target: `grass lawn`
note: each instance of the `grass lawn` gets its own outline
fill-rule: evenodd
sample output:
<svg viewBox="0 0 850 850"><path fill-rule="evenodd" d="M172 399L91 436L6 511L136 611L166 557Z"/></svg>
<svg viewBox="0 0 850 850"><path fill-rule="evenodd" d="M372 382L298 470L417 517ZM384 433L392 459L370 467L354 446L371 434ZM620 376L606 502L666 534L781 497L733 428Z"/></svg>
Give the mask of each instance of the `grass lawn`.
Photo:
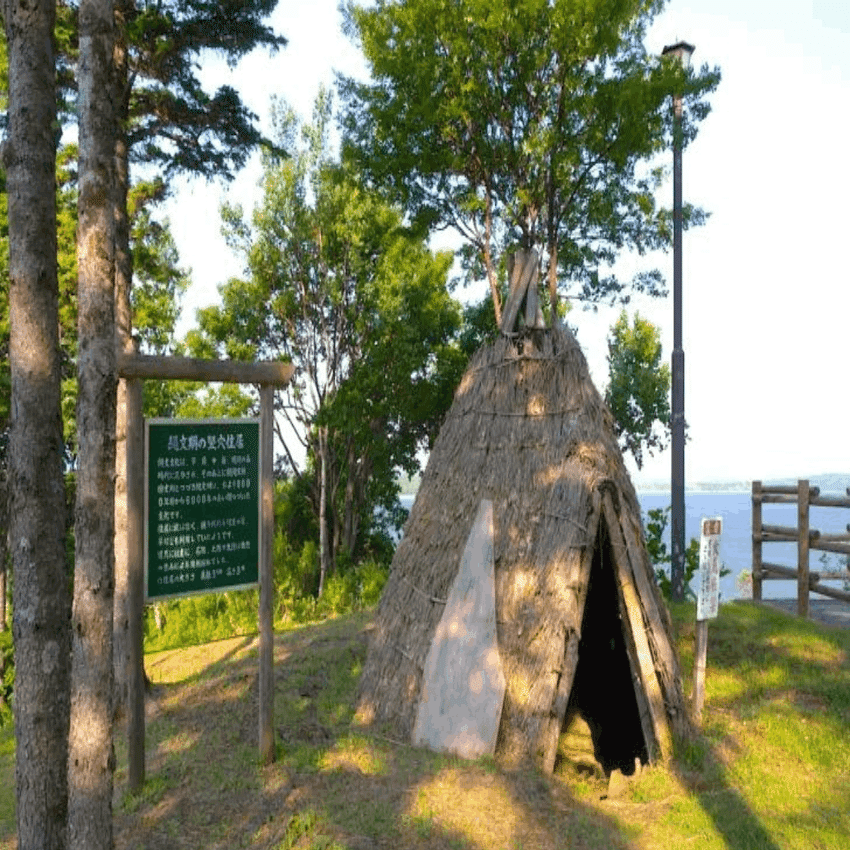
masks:
<svg viewBox="0 0 850 850"><path fill-rule="evenodd" d="M115 797L115 843L117 850L268 848L272 850L371 850L375 848L456 848L460 850L502 850L723 848L754 850L847 848L850 834L850 630L832 630L748 603L731 603L709 627L708 671L702 735L680 745L673 764L644 771L612 800L603 779L562 764L551 778L532 771L508 771L489 758L469 763L412 747L353 724L353 694L366 652L369 614L354 615L276 635L275 643L277 763L265 768L257 763L257 646L251 637L147 655L145 667L154 685L147 710L147 783L137 797L126 794L126 748L119 734ZM0 730L0 850L15 848L13 740L9 726ZM674 610L688 689L693 655L694 607L684 606Z"/></svg>

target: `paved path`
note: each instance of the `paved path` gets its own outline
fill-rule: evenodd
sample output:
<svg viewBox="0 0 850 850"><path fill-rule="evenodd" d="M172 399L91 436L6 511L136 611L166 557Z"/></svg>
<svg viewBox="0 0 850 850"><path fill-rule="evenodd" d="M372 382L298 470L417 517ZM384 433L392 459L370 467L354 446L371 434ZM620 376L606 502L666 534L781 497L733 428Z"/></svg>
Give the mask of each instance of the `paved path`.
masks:
<svg viewBox="0 0 850 850"><path fill-rule="evenodd" d="M826 599L809 599L809 619L834 627L850 628L850 604L838 600ZM792 615L797 615L797 599L768 599L762 601L762 604L777 608Z"/></svg>

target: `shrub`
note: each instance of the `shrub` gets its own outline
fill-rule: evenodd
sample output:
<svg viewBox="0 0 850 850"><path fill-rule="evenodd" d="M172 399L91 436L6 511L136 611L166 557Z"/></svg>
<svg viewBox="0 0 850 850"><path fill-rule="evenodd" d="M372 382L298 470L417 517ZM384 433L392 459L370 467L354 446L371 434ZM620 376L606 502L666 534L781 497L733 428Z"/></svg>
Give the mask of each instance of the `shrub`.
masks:
<svg viewBox="0 0 850 850"><path fill-rule="evenodd" d="M15 675L13 643L11 630L0 632L0 726L11 720L11 702Z"/></svg>
<svg viewBox="0 0 850 850"><path fill-rule="evenodd" d="M672 600L672 584L670 573L672 557L664 537L671 507L649 509L645 523L645 534L648 553L655 570L656 581L666 600ZM692 537L685 551L685 569L684 580L685 598L693 601L697 598L690 585L699 568L699 540ZM721 576L729 573L724 567L721 571Z"/></svg>
<svg viewBox="0 0 850 850"><path fill-rule="evenodd" d="M359 565L356 572L358 583L357 594L361 605L367 608L376 605L379 600L388 576L388 570L373 560L368 560Z"/></svg>

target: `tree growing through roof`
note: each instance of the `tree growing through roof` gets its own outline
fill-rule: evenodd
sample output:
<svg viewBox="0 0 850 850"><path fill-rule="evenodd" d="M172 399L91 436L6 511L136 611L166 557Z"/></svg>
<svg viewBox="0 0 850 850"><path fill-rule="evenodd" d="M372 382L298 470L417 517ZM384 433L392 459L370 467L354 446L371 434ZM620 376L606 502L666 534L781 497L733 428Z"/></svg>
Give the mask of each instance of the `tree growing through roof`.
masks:
<svg viewBox="0 0 850 850"><path fill-rule="evenodd" d="M435 228L453 227L465 238L464 263L470 278L488 280L497 325L501 322L503 271L513 250L540 249L550 309L556 310L561 296L592 303L627 298L632 291L660 294L664 285L658 270L645 270L626 282L610 269L622 251L643 253L670 244L671 213L657 206L654 194L664 175L653 159L670 144L673 128L669 96L679 90L686 105L684 139L689 141L709 110L706 97L720 81L717 69L686 73L677 64L647 54L643 41L647 28L663 4L662 0L523 0L459 0L379 0L369 4L347 3L346 30L360 41L371 71L371 81L343 80L347 143L370 178L393 193L415 219ZM703 214L689 207L684 222L699 222Z"/></svg>
<svg viewBox="0 0 850 850"><path fill-rule="evenodd" d="M429 251L422 238L404 226L399 211L363 185L354 172L332 160L328 138L332 110L330 96L324 91L317 100L313 123L301 129L293 113L278 103L275 113L278 145L294 153L287 160L269 153L264 164L263 199L247 221L239 208L224 208L225 226L228 242L245 258L246 279L232 279L220 289L222 304L199 312L201 332L194 340L197 354L223 353L233 358L289 358L296 366L295 377L281 399L278 434L290 468L315 480L311 501L320 529L320 587L343 553L356 557L378 506L389 508L396 502L396 470L415 468L417 450L427 444L449 402L464 359L451 342L460 320L458 307L445 288L452 256Z"/></svg>

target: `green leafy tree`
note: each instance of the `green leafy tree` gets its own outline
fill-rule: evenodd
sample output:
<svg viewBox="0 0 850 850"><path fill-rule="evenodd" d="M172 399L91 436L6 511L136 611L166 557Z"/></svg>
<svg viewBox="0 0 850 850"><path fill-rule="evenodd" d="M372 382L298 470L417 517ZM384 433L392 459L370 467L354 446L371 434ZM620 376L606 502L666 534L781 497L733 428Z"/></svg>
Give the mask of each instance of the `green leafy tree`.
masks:
<svg viewBox="0 0 850 850"><path fill-rule="evenodd" d="M540 249L551 308L556 311L559 294L585 302L624 298L633 290L657 294L662 290L661 273L649 269L624 282L609 270L622 250L644 252L670 244L672 213L658 208L654 196L663 175L654 158L670 145L673 129L669 95L680 91L687 107L683 138L690 141L709 108L704 98L720 81L717 70L685 71L675 63L647 54L642 42L647 28L663 4L660 0L523 0L458 0L379 0L371 4L347 3L346 29L359 40L371 70L371 82L343 81L348 146L370 178L393 193L415 219L433 227L453 227L465 238L464 261L470 277L488 279L497 325L501 317L502 256L517 249ZM701 221L701 212L687 208L685 223Z"/></svg>
<svg viewBox="0 0 850 850"><path fill-rule="evenodd" d="M286 42L262 21L275 7L278 0L225 0L213 3L203 0L116 0L114 8L116 25L113 99L120 131L116 138L116 191L115 195L116 247L115 277L117 337L123 352L134 351L132 298L133 266L128 209L131 181L130 164L143 165L147 173L168 179L178 173L230 179L261 140L254 115L244 106L234 88L224 85L212 94L206 91L199 78L199 59L206 53L223 54L231 65L260 45L275 50ZM126 678L128 651L128 557L126 547L127 506L122 483L126 465L126 384L119 384L117 413L118 441L117 453L115 638L116 650L116 702L123 706L128 689Z"/></svg>
<svg viewBox="0 0 850 850"><path fill-rule="evenodd" d="M669 365L661 362L662 348L658 329L637 312L631 324L624 309L608 336L609 382L605 392L605 400L615 420L615 429L623 450L631 453L638 467L642 467L644 452L663 451L669 434L670 410L669 395L671 378Z"/></svg>
<svg viewBox="0 0 850 850"><path fill-rule="evenodd" d="M115 101L120 131L116 141L116 285L119 333L125 348L131 348L132 313L130 307L133 270L130 243L129 199L131 182L130 168L134 163L163 178L162 187L176 173L231 179L263 138L256 124L256 115L246 108L232 86L222 86L213 94L206 92L198 76L200 58L207 53L223 54L231 65L259 46L275 51L287 42L263 22L277 4L277 0L227 0L213 4L204 0L118 0L114 6L117 26L114 59Z"/></svg>
<svg viewBox="0 0 850 850"><path fill-rule="evenodd" d="M221 351L234 358L288 358L297 370L279 405L278 432L290 468L314 478L312 505L319 526L321 577L327 576L343 552L355 557L377 505L389 505L395 498L395 474L398 468L414 469L417 450L427 443L448 404L464 359L451 342L459 324L459 309L445 288L452 256L431 253L421 238L404 226L400 213L364 185L351 170L334 162L329 154L330 96L324 91L318 99L313 123L301 129L292 112L278 103L275 112L278 145L294 152L288 160L269 154L264 164L263 199L248 222L237 207L223 210L228 241L245 257L247 278L230 280L221 290L222 305L200 312L201 333L194 338L195 352Z"/></svg>

